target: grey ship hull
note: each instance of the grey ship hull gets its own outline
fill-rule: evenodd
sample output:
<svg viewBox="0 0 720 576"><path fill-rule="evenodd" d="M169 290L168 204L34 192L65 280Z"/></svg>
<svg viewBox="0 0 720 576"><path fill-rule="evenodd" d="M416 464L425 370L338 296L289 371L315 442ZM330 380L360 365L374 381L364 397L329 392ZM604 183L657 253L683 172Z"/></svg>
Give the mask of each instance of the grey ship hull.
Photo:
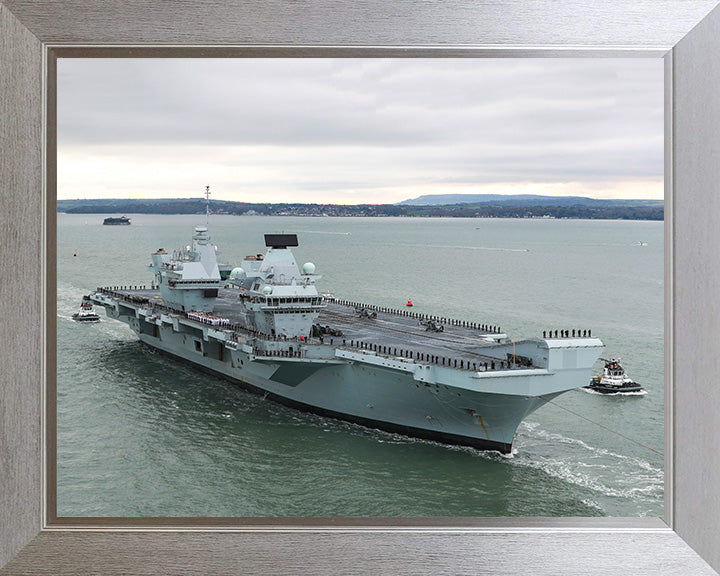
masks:
<svg viewBox="0 0 720 576"><path fill-rule="evenodd" d="M166 355L213 375L226 379L246 390L260 394L266 398L297 409L386 431L439 442L510 453L516 428L523 418L562 392L520 399L513 395L487 394L460 389L443 384L417 383L411 375L385 368L359 363L332 364L318 360L294 361L290 359L252 360L251 355L238 353L230 364L213 359L193 357L177 338L167 334L163 340L139 334L142 342Z"/></svg>
<svg viewBox="0 0 720 576"><path fill-rule="evenodd" d="M148 346L288 406L379 429L416 437L509 453L517 426L526 416L562 392L585 385L603 344L595 338L533 339L513 344L482 343L468 329L451 327L443 335L432 335L418 329L416 322L399 311L381 312L378 320L359 320L347 311L353 307L334 304L320 320L343 330L346 337L289 341L264 340L237 325L213 326L162 306L155 290L101 290L90 296L93 303L104 306L109 317L126 322ZM530 367L510 366L502 361L512 352L534 360ZM224 309L223 301L231 303L231 298L220 296L216 313L230 316L231 307ZM391 345L400 342L415 346L414 354ZM452 343L454 358L439 357L432 352L447 351ZM490 359L492 369L485 369L486 360ZM460 357L462 369L454 367Z"/></svg>

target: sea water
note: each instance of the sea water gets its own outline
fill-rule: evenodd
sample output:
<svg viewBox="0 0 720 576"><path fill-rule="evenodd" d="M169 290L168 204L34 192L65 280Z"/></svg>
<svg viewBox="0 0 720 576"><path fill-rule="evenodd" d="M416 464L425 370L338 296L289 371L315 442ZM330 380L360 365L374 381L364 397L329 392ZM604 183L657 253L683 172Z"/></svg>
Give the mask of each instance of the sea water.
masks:
<svg viewBox="0 0 720 576"><path fill-rule="evenodd" d="M637 395L601 395L580 389L567 392L528 417L518 428L511 455L450 446L378 431L287 408L163 356L141 344L126 324L108 318L91 325L72 322L82 297L99 286L150 284L150 253L162 247L169 251L190 244L193 226L205 223L205 216L132 215L131 226L102 226L103 215L58 215L57 270L58 418L58 515L63 516L210 516L233 517L292 516L659 516L663 514L663 226L662 222L536 219L314 218L210 215L211 240L220 248L219 260L238 266L245 255L265 252L263 233L297 233L300 245L293 250L300 265L311 260L322 275L317 288L347 299L401 309L411 297L415 311L500 326L511 338L539 337L544 330L589 329L605 343L604 357L619 358L630 376L647 391Z"/></svg>

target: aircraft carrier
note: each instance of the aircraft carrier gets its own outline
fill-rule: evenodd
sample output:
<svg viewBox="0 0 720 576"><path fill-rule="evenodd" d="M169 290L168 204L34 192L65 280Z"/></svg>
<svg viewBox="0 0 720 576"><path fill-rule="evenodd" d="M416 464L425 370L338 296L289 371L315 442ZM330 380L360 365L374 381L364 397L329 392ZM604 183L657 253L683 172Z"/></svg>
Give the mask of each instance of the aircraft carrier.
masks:
<svg viewBox="0 0 720 576"><path fill-rule="evenodd" d="M152 254L150 286L103 286L88 296L93 303L104 307L108 317L127 323L142 342L166 354L283 404L370 427L415 437L509 453L517 427L526 416L563 392L585 386L591 370L604 345L586 329L546 331L543 336L514 341L497 327L482 323L427 315L409 308L393 309L321 295L314 284L320 278L311 262L298 266L290 248L299 245L295 234L265 234L266 253L247 256L225 281L221 277L207 226L196 226L191 246L170 253L161 248Z"/></svg>

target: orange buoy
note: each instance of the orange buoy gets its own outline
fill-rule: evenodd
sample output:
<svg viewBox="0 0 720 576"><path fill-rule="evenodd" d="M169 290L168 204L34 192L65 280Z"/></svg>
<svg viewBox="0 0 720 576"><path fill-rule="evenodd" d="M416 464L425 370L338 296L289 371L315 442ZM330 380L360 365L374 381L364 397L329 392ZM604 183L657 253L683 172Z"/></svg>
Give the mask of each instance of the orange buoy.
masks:
<svg viewBox="0 0 720 576"><path fill-rule="evenodd" d="M408 307L412 307L413 305L412 300L410 299L408 299L406 306Z"/></svg>

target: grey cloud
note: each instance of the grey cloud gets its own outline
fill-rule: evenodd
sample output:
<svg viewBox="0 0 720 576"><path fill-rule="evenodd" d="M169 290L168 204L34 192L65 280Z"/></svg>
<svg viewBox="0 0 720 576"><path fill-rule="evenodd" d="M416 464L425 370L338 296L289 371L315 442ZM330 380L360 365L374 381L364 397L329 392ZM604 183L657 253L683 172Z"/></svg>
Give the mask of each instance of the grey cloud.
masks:
<svg viewBox="0 0 720 576"><path fill-rule="evenodd" d="M260 150L295 149L304 151L303 162L312 156L318 176L312 179L321 190L338 181L357 186L382 185L395 168L406 180L436 178L446 182L556 181L578 179L660 178L663 168L663 60L562 59L306 60L98 60L61 60L58 69L58 141L63 150L113 149L153 144L161 155L183 146L252 146ZM275 158L269 157L257 161L272 167Z"/></svg>

